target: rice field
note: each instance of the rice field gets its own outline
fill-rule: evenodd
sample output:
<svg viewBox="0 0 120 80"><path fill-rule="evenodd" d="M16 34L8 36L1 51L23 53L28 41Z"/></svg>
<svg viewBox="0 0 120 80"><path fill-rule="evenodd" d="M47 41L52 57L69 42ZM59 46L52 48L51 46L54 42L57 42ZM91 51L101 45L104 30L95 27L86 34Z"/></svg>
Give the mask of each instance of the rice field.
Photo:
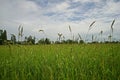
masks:
<svg viewBox="0 0 120 80"><path fill-rule="evenodd" d="M0 46L0 80L120 80L120 44L62 44L56 45L58 44L54 44L52 45L8 45Z"/></svg>

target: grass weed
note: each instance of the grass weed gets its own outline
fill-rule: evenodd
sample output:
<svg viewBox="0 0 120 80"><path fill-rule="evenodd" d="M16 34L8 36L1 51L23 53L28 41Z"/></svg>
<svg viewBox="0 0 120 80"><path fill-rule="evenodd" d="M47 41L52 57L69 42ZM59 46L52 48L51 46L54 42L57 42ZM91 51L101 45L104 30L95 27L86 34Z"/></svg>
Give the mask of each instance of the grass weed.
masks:
<svg viewBox="0 0 120 80"><path fill-rule="evenodd" d="M120 44L81 44L83 45L74 44L70 45L69 43L68 45L62 44L58 45L57 44L53 45L19 45L21 46L14 45L10 45L10 49L9 46L0 46L0 80L120 80L120 63L119 65L120 59ZM11 49L11 53L10 51Z"/></svg>

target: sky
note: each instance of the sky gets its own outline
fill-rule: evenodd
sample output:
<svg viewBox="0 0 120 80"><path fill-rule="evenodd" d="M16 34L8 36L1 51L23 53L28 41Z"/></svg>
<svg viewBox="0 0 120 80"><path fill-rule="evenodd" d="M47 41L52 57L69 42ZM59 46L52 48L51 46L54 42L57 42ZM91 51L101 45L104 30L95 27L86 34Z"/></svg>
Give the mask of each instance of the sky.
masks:
<svg viewBox="0 0 120 80"><path fill-rule="evenodd" d="M22 25L24 29L23 34L24 34L23 37L31 35L36 37L37 40L47 37L51 39L52 40L57 40L58 38L58 33L62 33L65 37L65 39L69 39L71 38L71 34L69 30L69 24L70 26L72 31L72 35L74 35L74 39L77 39L78 37L78 33L80 34L83 39L85 39L89 26L93 21L96 21L92 27L93 28L89 31L87 39L90 40L91 40L92 34L98 41L100 38L100 33L101 29L103 31L103 35L102 35L104 40L107 40L110 33L111 28L110 25L111 25L113 20L115 19L115 22L113 26L114 31L113 34L114 35L113 38L115 40L120 40L120 8L120 0L0 0L0 29L4 29L7 30L8 39L10 39L10 34L15 34L17 37L18 33L18 29L19 25ZM44 30L44 33L38 31L41 29Z"/></svg>

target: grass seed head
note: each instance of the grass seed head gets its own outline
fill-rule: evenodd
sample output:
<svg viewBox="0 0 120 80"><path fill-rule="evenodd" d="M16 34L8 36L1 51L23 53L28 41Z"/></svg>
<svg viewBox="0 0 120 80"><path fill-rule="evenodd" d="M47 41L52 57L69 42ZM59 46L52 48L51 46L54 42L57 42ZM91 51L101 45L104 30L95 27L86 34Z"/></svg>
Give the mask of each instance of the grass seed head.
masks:
<svg viewBox="0 0 120 80"><path fill-rule="evenodd" d="M114 19L111 25L111 28L113 34L113 26L115 22L115 19Z"/></svg>
<svg viewBox="0 0 120 80"><path fill-rule="evenodd" d="M69 26L69 31L72 32L70 25Z"/></svg>
<svg viewBox="0 0 120 80"><path fill-rule="evenodd" d="M96 21L94 21L90 24L89 29L90 30L91 29L93 25Z"/></svg>

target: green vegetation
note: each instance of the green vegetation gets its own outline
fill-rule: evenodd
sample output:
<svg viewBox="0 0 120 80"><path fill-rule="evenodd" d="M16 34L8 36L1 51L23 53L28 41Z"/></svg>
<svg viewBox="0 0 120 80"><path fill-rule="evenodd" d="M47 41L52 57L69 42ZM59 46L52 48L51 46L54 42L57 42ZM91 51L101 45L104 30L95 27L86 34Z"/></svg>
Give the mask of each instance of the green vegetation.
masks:
<svg viewBox="0 0 120 80"><path fill-rule="evenodd" d="M8 45L0 46L0 80L120 80L120 44L80 44L82 45L75 44L62 44L56 45L58 44L55 44L51 45Z"/></svg>
<svg viewBox="0 0 120 80"><path fill-rule="evenodd" d="M1 30L0 28L0 45L4 44L5 41L6 43L7 38L7 34L6 30Z"/></svg>

